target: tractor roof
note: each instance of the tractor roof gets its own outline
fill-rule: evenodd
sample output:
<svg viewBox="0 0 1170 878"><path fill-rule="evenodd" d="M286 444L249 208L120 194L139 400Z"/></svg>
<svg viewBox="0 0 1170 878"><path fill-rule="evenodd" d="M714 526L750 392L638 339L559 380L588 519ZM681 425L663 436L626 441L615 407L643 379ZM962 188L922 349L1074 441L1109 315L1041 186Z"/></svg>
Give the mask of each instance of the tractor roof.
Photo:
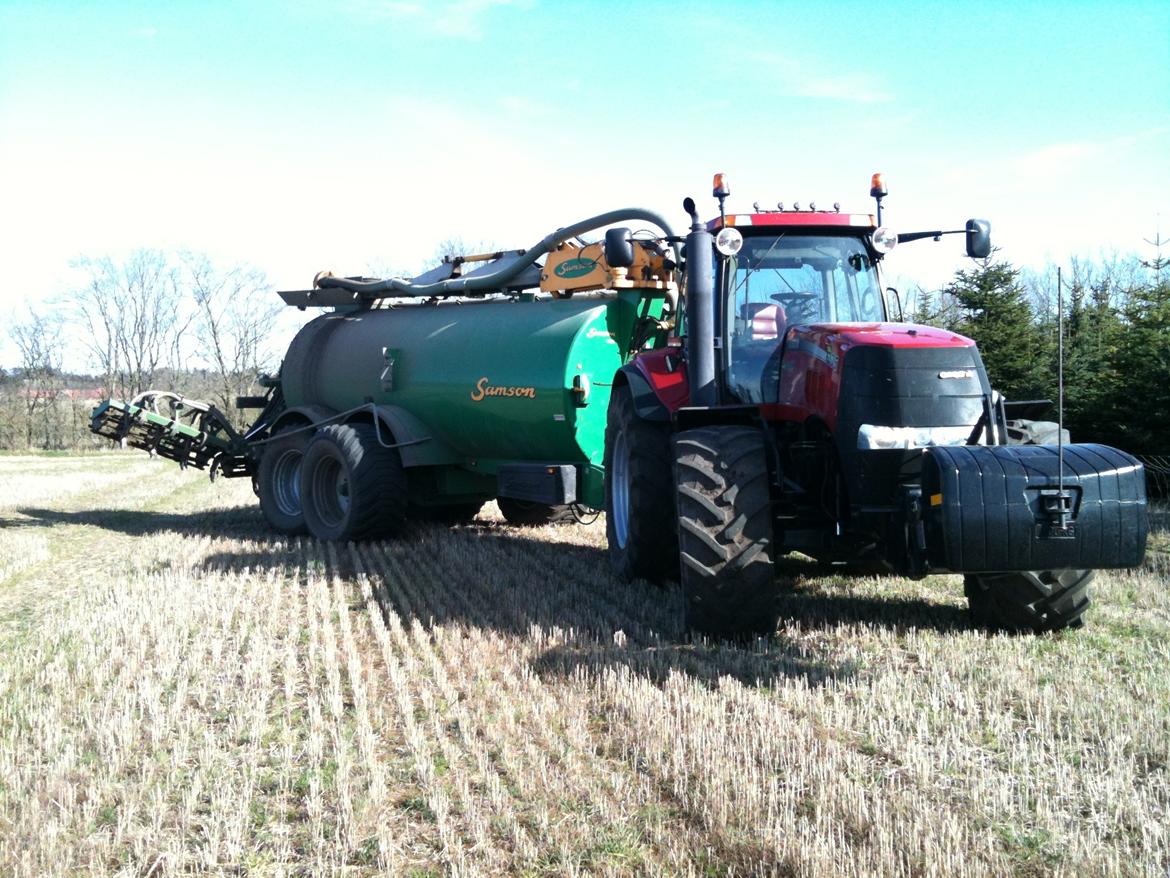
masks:
<svg viewBox="0 0 1170 878"><path fill-rule="evenodd" d="M775 226L830 227L836 229L851 227L870 232L876 227L874 216L866 214L854 214L824 211L790 211L772 211L747 214L729 214L725 217L727 226L740 228L762 226ZM708 230L715 231L723 227L722 218L716 217L707 223Z"/></svg>

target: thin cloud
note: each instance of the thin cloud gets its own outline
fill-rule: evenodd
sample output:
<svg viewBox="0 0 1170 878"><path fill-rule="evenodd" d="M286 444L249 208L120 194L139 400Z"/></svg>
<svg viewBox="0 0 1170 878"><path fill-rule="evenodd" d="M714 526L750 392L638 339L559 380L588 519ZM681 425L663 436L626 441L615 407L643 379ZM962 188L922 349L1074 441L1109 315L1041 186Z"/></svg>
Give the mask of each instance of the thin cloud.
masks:
<svg viewBox="0 0 1170 878"><path fill-rule="evenodd" d="M1016 175L1033 178L1039 176L1053 177L1065 175L1077 169L1093 158L1102 154L1107 148L1107 144L1091 142L1068 142L1050 144L1014 157L1009 164Z"/></svg>
<svg viewBox="0 0 1170 878"><path fill-rule="evenodd" d="M1167 133L1168 127L1160 126L1136 133L1121 135L1103 140L1088 140L1064 142L1047 144L1017 155L1009 159L1010 168L1019 176L1030 178L1050 178L1068 175L1084 168L1091 162L1104 156L1117 157L1140 145L1145 141L1162 137Z"/></svg>
<svg viewBox="0 0 1170 878"><path fill-rule="evenodd" d="M353 13L368 18L394 21L400 24L413 25L439 35L469 39L478 39L482 34L484 20L494 9L511 6L528 6L523 0L448 0L423 4L409 0L355 0L349 5Z"/></svg>
<svg viewBox="0 0 1170 878"><path fill-rule="evenodd" d="M753 60L762 67L764 73L772 75L779 90L788 96L863 103L881 103L893 100L893 96L878 76L864 72L847 72L827 76L822 65L809 63L801 59L769 53L758 52L753 54Z"/></svg>

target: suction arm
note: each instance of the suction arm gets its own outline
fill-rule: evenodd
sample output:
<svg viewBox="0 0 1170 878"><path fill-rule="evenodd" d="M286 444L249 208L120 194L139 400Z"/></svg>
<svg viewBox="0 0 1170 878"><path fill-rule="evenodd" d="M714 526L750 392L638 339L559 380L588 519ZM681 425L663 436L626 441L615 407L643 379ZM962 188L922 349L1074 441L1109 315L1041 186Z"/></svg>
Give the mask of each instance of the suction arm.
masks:
<svg viewBox="0 0 1170 878"><path fill-rule="evenodd" d="M319 288L341 288L352 292L363 298L391 297L395 295L411 297L450 296L500 289L563 241L601 227L628 220L640 220L652 223L659 227L667 238L675 238L669 223L657 213L639 208L625 208L611 211L583 220L553 232L526 251L510 254L500 259L496 270L471 276L419 284L400 278L366 281L330 276L321 277L318 282Z"/></svg>

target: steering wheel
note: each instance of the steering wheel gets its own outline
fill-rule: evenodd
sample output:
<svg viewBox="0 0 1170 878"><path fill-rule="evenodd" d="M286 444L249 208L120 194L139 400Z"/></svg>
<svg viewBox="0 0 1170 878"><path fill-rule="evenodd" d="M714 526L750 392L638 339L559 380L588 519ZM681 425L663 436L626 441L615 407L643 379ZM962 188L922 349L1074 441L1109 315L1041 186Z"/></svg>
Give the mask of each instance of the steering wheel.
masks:
<svg viewBox="0 0 1170 878"><path fill-rule="evenodd" d="M788 292L770 294L770 298L780 304L785 309L789 323L805 322L814 318L819 309L820 293L808 291L790 291Z"/></svg>
<svg viewBox="0 0 1170 878"><path fill-rule="evenodd" d="M864 314L871 314L876 310L878 305L877 298L877 293L873 285L863 289L860 300L861 309Z"/></svg>

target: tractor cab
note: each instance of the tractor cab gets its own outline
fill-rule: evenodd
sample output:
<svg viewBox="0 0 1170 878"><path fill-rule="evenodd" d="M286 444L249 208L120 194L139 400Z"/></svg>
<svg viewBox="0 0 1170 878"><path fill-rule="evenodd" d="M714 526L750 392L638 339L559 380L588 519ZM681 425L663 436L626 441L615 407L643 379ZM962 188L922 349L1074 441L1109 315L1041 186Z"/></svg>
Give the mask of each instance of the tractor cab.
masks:
<svg viewBox="0 0 1170 878"><path fill-rule="evenodd" d="M710 225L716 230L735 230L740 242L735 250L715 262L715 301L721 303L721 335L726 339L725 358L726 391L732 401L744 404L775 402L780 360L788 331L793 327L829 323L878 323L886 319L877 264L879 257L870 240L875 227L870 216L820 212L776 212L721 217Z"/></svg>

